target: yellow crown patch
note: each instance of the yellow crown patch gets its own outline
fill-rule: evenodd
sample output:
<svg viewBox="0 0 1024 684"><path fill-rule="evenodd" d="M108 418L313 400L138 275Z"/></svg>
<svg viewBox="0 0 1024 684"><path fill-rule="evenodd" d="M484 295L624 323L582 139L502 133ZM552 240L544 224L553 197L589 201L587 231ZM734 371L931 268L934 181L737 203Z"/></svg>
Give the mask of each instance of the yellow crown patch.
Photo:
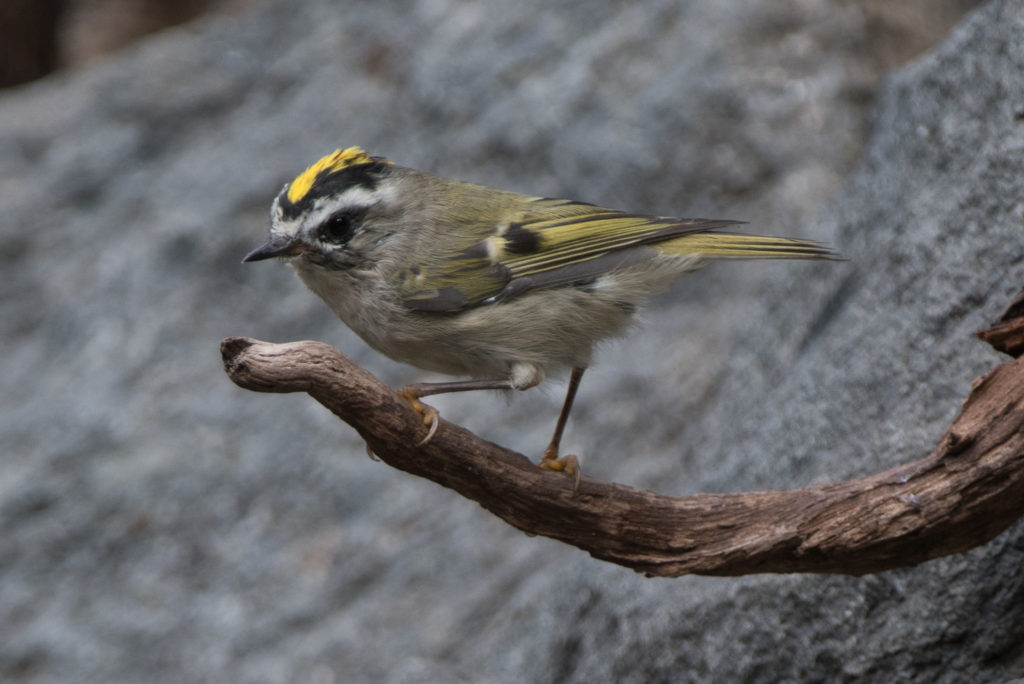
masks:
<svg viewBox="0 0 1024 684"><path fill-rule="evenodd" d="M287 192L287 199L294 204L302 200L309 192L320 174L324 172L337 172L350 167L375 161L383 161L382 159L370 157L362 148L354 146L343 150L339 149L319 160L304 171L292 181Z"/></svg>

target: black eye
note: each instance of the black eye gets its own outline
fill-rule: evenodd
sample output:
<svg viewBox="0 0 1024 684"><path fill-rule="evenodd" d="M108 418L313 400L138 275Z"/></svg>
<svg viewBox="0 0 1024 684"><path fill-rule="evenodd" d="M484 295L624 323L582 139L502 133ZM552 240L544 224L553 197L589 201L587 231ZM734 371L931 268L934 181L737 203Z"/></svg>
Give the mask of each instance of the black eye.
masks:
<svg viewBox="0 0 1024 684"><path fill-rule="evenodd" d="M350 212L346 211L342 211L334 214L321 224L319 232L320 237L323 241L341 245L347 243L351 238L356 226L356 217Z"/></svg>

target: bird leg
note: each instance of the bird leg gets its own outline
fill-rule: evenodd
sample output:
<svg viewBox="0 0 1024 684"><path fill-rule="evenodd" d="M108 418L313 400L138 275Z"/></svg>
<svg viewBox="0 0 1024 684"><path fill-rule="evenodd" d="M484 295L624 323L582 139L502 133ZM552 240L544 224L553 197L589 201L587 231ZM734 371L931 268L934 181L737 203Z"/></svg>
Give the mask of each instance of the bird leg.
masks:
<svg viewBox="0 0 1024 684"><path fill-rule="evenodd" d="M417 448L429 442L436 432L439 421L439 414L436 409L419 401L423 397L445 393L485 390L499 390L526 389L540 382L538 377L528 384L517 383L512 379L488 379L430 383L416 383L405 386L398 392L423 418L423 424L429 427L427 435L416 444ZM559 447L585 367L575 367L572 371L565 399L552 438L541 459L539 468L563 472L574 479L574 491L579 487L581 472L577 457L573 455L559 457Z"/></svg>
<svg viewBox="0 0 1024 684"><path fill-rule="evenodd" d="M541 468L560 471L574 478L574 491L579 487L581 472L577 457L573 455L559 457L559 449L561 438L568 420L585 367L573 367L565 399L551 440L539 464Z"/></svg>
<svg viewBox="0 0 1024 684"><path fill-rule="evenodd" d="M425 445L435 435L439 421L439 414L436 409L419 401L420 398L437 394L481 390L504 390L515 389L511 379L489 379L485 380L476 380L428 383L418 383L407 385L398 392L411 406L415 410L423 416L423 424L429 427L427 435L415 445L418 447Z"/></svg>

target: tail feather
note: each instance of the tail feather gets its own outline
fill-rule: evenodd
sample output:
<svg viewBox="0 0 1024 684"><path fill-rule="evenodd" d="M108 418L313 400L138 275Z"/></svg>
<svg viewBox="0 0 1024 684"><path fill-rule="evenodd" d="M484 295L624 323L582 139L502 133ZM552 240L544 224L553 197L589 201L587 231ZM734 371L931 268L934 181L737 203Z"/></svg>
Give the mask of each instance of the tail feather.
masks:
<svg viewBox="0 0 1024 684"><path fill-rule="evenodd" d="M715 232L700 232L685 235L650 245L665 254L692 254L717 258L799 259L842 259L840 255L821 243L801 239Z"/></svg>

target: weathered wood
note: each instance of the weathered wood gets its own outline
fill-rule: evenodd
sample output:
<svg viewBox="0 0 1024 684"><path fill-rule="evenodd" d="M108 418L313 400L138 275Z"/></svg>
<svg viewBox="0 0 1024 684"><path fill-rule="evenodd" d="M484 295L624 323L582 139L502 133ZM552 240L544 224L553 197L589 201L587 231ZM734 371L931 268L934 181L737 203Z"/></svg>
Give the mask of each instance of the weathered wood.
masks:
<svg viewBox="0 0 1024 684"><path fill-rule="evenodd" d="M978 332L977 336L997 350L1016 358L1021 356L1024 351L1024 290L1022 290L996 323L988 329Z"/></svg>
<svg viewBox="0 0 1024 684"><path fill-rule="evenodd" d="M273 344L245 338L227 338L221 345L227 375L240 387L261 392L306 392L358 431L375 454L389 465L449 487L526 533L551 537L586 550L593 556L655 576L809 572L859 575L913 564L982 545L1024 514L1024 359L1006 363L977 380L958 417L926 458L864 478L788 491L768 491L671 497L584 477L574 494L572 479L538 467L524 456L486 441L443 419L435 436L423 447L414 446L425 434L421 416L389 388L332 347L315 341Z"/></svg>

